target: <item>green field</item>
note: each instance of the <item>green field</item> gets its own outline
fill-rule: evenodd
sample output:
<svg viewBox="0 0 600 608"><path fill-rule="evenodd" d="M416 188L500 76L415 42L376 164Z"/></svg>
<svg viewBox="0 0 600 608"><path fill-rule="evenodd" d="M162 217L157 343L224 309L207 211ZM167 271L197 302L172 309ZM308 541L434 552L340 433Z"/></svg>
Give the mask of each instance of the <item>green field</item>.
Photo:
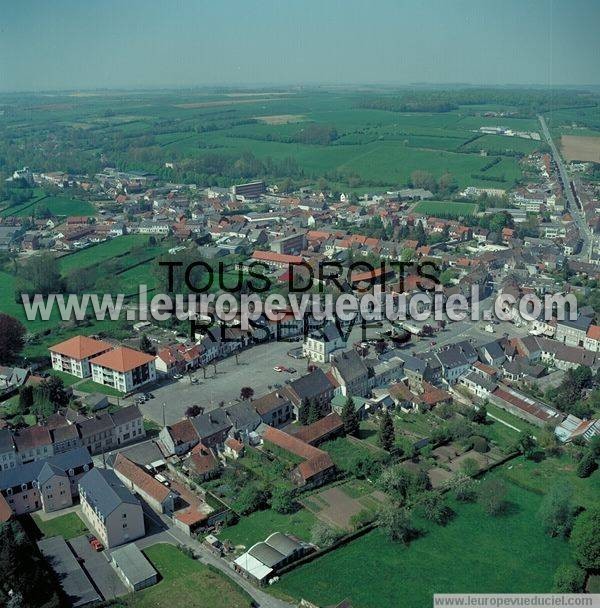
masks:
<svg viewBox="0 0 600 608"><path fill-rule="evenodd" d="M87 527L81 519L76 513L72 512L65 515L59 516L48 520L44 520L38 515L33 516L34 522L44 537L62 536L66 540L80 536L88 531Z"/></svg>
<svg viewBox="0 0 600 608"><path fill-rule="evenodd" d="M312 513L305 509L301 509L293 514L280 514L270 509L255 512L247 516L242 517L238 523L230 527L225 528L219 535L222 540L227 539L237 546L242 545L248 548L257 542L261 541L274 532L290 533L305 541L310 541L310 533L316 519Z"/></svg>
<svg viewBox="0 0 600 608"><path fill-rule="evenodd" d="M414 208L414 212L437 216L448 216L455 217L473 215L477 210L477 205L473 203L469 203L450 201L443 201L423 200L416 204Z"/></svg>
<svg viewBox="0 0 600 608"><path fill-rule="evenodd" d="M163 608L185 606L189 608L251 608L251 597L222 574L211 568L189 558L172 545L158 544L145 549L144 553L161 577L158 584L119 600L110 605L116 608Z"/></svg>
<svg viewBox="0 0 600 608"><path fill-rule="evenodd" d="M14 216L18 217L33 216L40 209L48 209L55 216L91 216L95 215L95 209L91 203L78 199L71 198L64 196L46 196L42 195L24 203L7 208L0 212L0 216L5 217Z"/></svg>
<svg viewBox="0 0 600 608"><path fill-rule="evenodd" d="M283 576L275 586L275 591L297 599L304 598L320 605L333 605L348 597L357 608L379 608L383 606L409 606L413 608L430 608L433 593L499 592L547 592L551 590L554 572L559 565L569 561L570 550L567 542L544 535L536 517L541 497L509 483L509 499L511 507L507 515L495 518L487 516L478 504L455 504L456 518L445 527L437 527L425 522L417 522L427 533L406 547L389 541L380 530L376 530L326 555Z"/></svg>

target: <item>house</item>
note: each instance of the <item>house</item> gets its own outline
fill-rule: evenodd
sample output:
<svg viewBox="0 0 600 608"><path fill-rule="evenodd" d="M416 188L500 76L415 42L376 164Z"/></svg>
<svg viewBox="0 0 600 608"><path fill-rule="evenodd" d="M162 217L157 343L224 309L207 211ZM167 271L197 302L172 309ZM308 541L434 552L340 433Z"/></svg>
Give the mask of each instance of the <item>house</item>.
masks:
<svg viewBox="0 0 600 608"><path fill-rule="evenodd" d="M139 496L154 510L159 513L164 513L171 514L175 509L175 502L177 498L177 494L161 483L145 470L130 460L122 453L118 453L114 462L113 468L116 474L130 491L134 492Z"/></svg>
<svg viewBox="0 0 600 608"><path fill-rule="evenodd" d="M153 585L158 582L158 575L156 571L140 550L134 543L130 543L111 552L110 557L110 562L120 578L131 592L135 592Z"/></svg>
<svg viewBox="0 0 600 608"><path fill-rule="evenodd" d="M18 464L17 454L12 432L7 429L0 429L0 471L13 468Z"/></svg>
<svg viewBox="0 0 600 608"><path fill-rule="evenodd" d="M474 371L472 371L460 377L459 384L464 387L475 396L481 399L487 399L492 392L497 388L497 384Z"/></svg>
<svg viewBox="0 0 600 608"><path fill-rule="evenodd" d="M244 455L245 447L243 443L234 438L229 437L224 444L223 454L227 457L236 460Z"/></svg>
<svg viewBox="0 0 600 608"><path fill-rule="evenodd" d="M281 391L276 390L254 400L252 404L255 410L265 424L279 428L289 423L292 417L293 409L291 401Z"/></svg>
<svg viewBox="0 0 600 608"><path fill-rule="evenodd" d="M172 425L165 426L159 433L159 440L164 447L167 454L180 456L186 453L199 443L199 438L195 428L190 419L187 418Z"/></svg>
<svg viewBox="0 0 600 608"><path fill-rule="evenodd" d="M445 380L450 384L455 384L460 376L468 371L470 367L477 359L477 354L469 342L464 341L456 343L442 349L436 355L442 367L442 374Z"/></svg>
<svg viewBox="0 0 600 608"><path fill-rule="evenodd" d="M304 263L301 255L292 255L282 254L271 251L255 251L252 256L252 260L256 262L262 262L271 267L284 269L296 265Z"/></svg>
<svg viewBox="0 0 600 608"><path fill-rule="evenodd" d="M52 441L52 437L48 428L41 426L34 426L21 429L14 433L13 438L17 453L17 457L19 464L24 464L48 458L54 455L54 450Z"/></svg>
<svg viewBox="0 0 600 608"><path fill-rule="evenodd" d="M82 477L79 482L79 491L82 513L102 544L107 548L115 547L135 540L145 535L145 528L143 511L140 502L125 486L113 470L94 468Z"/></svg>
<svg viewBox="0 0 600 608"><path fill-rule="evenodd" d="M0 366L0 394L6 391L14 391L24 384L29 375L29 370L27 369L16 367L10 367Z"/></svg>
<svg viewBox="0 0 600 608"><path fill-rule="evenodd" d="M263 441L268 449L270 443L298 457L303 460L291 472L290 476L293 483L302 487L313 488L322 485L331 479L335 472L335 465L327 452L312 446L298 438L273 427L266 426L263 432Z"/></svg>
<svg viewBox="0 0 600 608"><path fill-rule="evenodd" d="M566 319L557 321L556 332L554 339L563 343L568 346L583 346L586 340L588 330L592 324L592 318L582 315L581 315L575 320Z"/></svg>
<svg viewBox="0 0 600 608"><path fill-rule="evenodd" d="M188 470L190 474L202 481L206 481L217 476L220 470L220 464L212 450L199 443L192 450L189 456L184 463L184 468Z"/></svg>
<svg viewBox="0 0 600 608"><path fill-rule="evenodd" d="M299 408L305 403L315 402L323 415L330 410L330 404L335 389L323 371L319 368L295 380L284 386L281 391L291 402L294 408L294 416L298 419Z"/></svg>
<svg viewBox="0 0 600 608"><path fill-rule="evenodd" d="M346 347L346 340L342 331L337 327L335 323L328 323L325 327L316 330L312 332L305 338L303 346L303 356L315 362L324 363L329 361L333 353L341 349Z"/></svg>
<svg viewBox="0 0 600 608"><path fill-rule="evenodd" d="M223 409L217 409L210 412L201 414L190 419L195 430L200 443L207 448L213 448L217 449L221 448L233 425L226 413Z"/></svg>
<svg viewBox="0 0 600 608"><path fill-rule="evenodd" d="M587 331L585 340L583 345L585 349L594 352L600 352L600 326L596 325L590 325Z"/></svg>
<svg viewBox="0 0 600 608"><path fill-rule="evenodd" d="M73 497L77 496L79 479L94 467L93 462L88 451L82 448L65 453L52 456L43 460L39 460L0 471L0 492L10 507L13 513L18 515L39 510L51 511L71 505Z"/></svg>
<svg viewBox="0 0 600 608"><path fill-rule="evenodd" d="M256 411L253 403L245 402L228 406L224 411L227 418L232 425L231 432L239 439L246 443L249 443L249 435L258 428L262 421L261 417Z"/></svg>
<svg viewBox="0 0 600 608"><path fill-rule="evenodd" d="M404 362L404 374L407 380L409 388L416 391L422 391L423 382L433 380L433 371L430 363L422 358L406 354L402 354L402 358ZM440 362L436 359L437 364L440 365Z"/></svg>
<svg viewBox="0 0 600 608"><path fill-rule="evenodd" d="M155 381L156 377L155 360L154 356L126 347L120 347L94 357L90 361L92 379L96 382L113 388L123 393L128 393L148 383Z"/></svg>
<svg viewBox="0 0 600 608"><path fill-rule="evenodd" d="M50 347L51 360L53 369L71 374L80 378L85 378L91 376L90 359L112 350L112 345L107 342L90 338L85 336L75 336L75 337Z"/></svg>
<svg viewBox="0 0 600 608"><path fill-rule="evenodd" d="M340 386L342 395L346 396L351 395L357 395L364 397L368 395L370 389L369 384L369 370L362 358L354 348L334 355L331 361L331 373Z"/></svg>
<svg viewBox="0 0 600 608"><path fill-rule="evenodd" d="M506 355L503 349L500 341L493 341L479 347L479 356L482 362L486 363L491 366L496 367L500 365L506 358Z"/></svg>

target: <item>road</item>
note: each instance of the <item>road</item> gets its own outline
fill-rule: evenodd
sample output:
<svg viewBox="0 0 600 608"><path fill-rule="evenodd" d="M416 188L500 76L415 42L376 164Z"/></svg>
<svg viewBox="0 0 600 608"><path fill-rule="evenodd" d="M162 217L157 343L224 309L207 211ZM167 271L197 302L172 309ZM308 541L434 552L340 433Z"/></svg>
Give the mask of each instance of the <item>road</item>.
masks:
<svg viewBox="0 0 600 608"><path fill-rule="evenodd" d="M588 261L590 257L593 243L593 238L584 216L583 212L579 207L571 189L571 182L560 154L552 138L547 125L545 119L542 115L538 115L543 133L551 149L553 157L558 168L559 174L563 187L563 191L568 203L569 210L579 230L583 243L581 252L578 255L574 256L582 261Z"/></svg>
<svg viewBox="0 0 600 608"><path fill-rule="evenodd" d="M294 608L296 604L290 604L274 597L256 587L232 569L226 561L215 556L199 542L191 538L170 523L166 517L161 517L144 504L144 514L157 528L157 533L135 542L139 549L144 549L151 545L163 542L175 545L183 545L192 549L199 557L198 561L204 564L208 564L216 568L250 595L258 608Z"/></svg>

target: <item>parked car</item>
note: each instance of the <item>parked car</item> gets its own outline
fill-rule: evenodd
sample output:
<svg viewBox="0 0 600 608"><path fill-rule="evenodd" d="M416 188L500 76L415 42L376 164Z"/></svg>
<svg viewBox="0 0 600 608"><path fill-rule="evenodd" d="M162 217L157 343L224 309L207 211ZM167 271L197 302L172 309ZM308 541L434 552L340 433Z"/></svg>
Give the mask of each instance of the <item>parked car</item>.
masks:
<svg viewBox="0 0 600 608"><path fill-rule="evenodd" d="M285 367L280 365L277 365L272 369L277 372L282 372L286 371L286 369Z"/></svg>
<svg viewBox="0 0 600 608"><path fill-rule="evenodd" d="M92 549L97 552L101 552L104 548L102 544L95 536L91 535L87 535L86 537Z"/></svg>
<svg viewBox="0 0 600 608"><path fill-rule="evenodd" d="M287 368L287 370L286 371L291 374L295 374L297 370L294 368Z"/></svg>
<svg viewBox="0 0 600 608"><path fill-rule="evenodd" d="M175 374L173 376L174 379L178 380L183 378L183 375L179 373Z"/></svg>

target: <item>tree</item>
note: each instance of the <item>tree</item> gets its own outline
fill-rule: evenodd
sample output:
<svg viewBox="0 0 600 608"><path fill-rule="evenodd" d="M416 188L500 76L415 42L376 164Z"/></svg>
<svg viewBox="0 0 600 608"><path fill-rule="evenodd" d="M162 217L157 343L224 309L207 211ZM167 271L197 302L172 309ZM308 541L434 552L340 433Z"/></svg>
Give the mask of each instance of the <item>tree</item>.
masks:
<svg viewBox="0 0 600 608"><path fill-rule="evenodd" d="M482 505L484 509L489 515L496 516L505 511L506 505L505 497L507 492L507 488L504 482L499 479L488 479L487 481L481 484L479 494L479 501Z"/></svg>
<svg viewBox="0 0 600 608"><path fill-rule="evenodd" d="M344 432L348 435L357 436L360 429L360 424L358 415L352 398L348 395L342 410L341 417L344 424Z"/></svg>
<svg viewBox="0 0 600 608"><path fill-rule="evenodd" d="M32 385L25 385L20 388L19 393L19 412L23 414L28 413L33 405L34 401L34 393Z"/></svg>
<svg viewBox="0 0 600 608"><path fill-rule="evenodd" d="M16 359L23 348L25 341L25 337L26 331L23 325L19 320L4 313L0 313L0 364L10 364Z"/></svg>
<svg viewBox="0 0 600 608"><path fill-rule="evenodd" d="M463 474L468 477L471 477L477 473L479 469L479 465L476 459L469 457L462 461L460 465L460 469Z"/></svg>
<svg viewBox="0 0 600 608"><path fill-rule="evenodd" d="M407 544L415 537L416 533L411 521L410 511L403 508L396 508L392 506L388 506L383 508L380 512L378 518L378 523L387 535L389 539L395 542L400 542Z"/></svg>
<svg viewBox="0 0 600 608"><path fill-rule="evenodd" d="M531 458L534 454L536 450L536 442L532 435L528 433L522 433L520 437L518 442L520 449L526 458Z"/></svg>
<svg viewBox="0 0 600 608"><path fill-rule="evenodd" d="M389 411L385 410L382 415L380 420L380 424L378 432L378 442L380 446L388 452L392 450L395 440L395 432L393 420Z"/></svg>
<svg viewBox="0 0 600 608"><path fill-rule="evenodd" d="M484 437L476 435L471 438L473 447L474 450L480 453L485 453L489 451L489 447L487 439Z"/></svg>
<svg viewBox="0 0 600 608"><path fill-rule="evenodd" d="M14 607L23 608L37 607L42 608L58 608L67 604L62 601L57 580L35 546L27 537L19 521L11 521L0 524L0 570L2 574L0 586L0 606L11 606L10 591L15 599L21 598L21 603L13 603Z"/></svg>
<svg viewBox="0 0 600 608"><path fill-rule="evenodd" d="M593 454L589 449L583 455L577 466L577 475L582 478L587 478L596 470L597 466L596 460Z"/></svg>
<svg viewBox="0 0 600 608"><path fill-rule="evenodd" d="M451 486L453 490L456 500L460 502L473 502L477 497L477 482L466 475L459 473L451 480Z"/></svg>
<svg viewBox="0 0 600 608"><path fill-rule="evenodd" d="M240 399L245 400L250 400L254 395L254 389L250 387L246 386L241 388L240 393Z"/></svg>
<svg viewBox="0 0 600 608"><path fill-rule="evenodd" d="M575 516L576 509L572 501L572 496L573 492L571 486L565 482L560 482L551 487L542 500L538 513L540 519L545 532L551 536L555 536L565 538L570 534Z"/></svg>
<svg viewBox="0 0 600 608"><path fill-rule="evenodd" d="M487 420L487 408L486 403L482 403L477 410L474 410L473 418L472 419L474 423L481 424L486 424Z"/></svg>
<svg viewBox="0 0 600 608"><path fill-rule="evenodd" d="M579 593L583 592L586 578L586 573L584 570L573 564L562 564L556 571L554 577L554 583L553 592L558 593Z"/></svg>
<svg viewBox="0 0 600 608"><path fill-rule="evenodd" d="M405 501L418 485L417 478L414 473L406 469L399 464L388 467L384 470L378 482L380 487L385 493L390 495L395 501L400 502Z"/></svg>
<svg viewBox="0 0 600 608"><path fill-rule="evenodd" d="M63 380L55 376L51 376L40 383L37 390L41 398L46 398L51 403L59 407L66 405L68 403L69 399L65 389Z"/></svg>
<svg viewBox="0 0 600 608"><path fill-rule="evenodd" d="M19 270L17 286L17 292L46 296L51 293L62 293L63 289L63 282L61 277L59 264L57 259L51 253L46 252L29 257Z"/></svg>
<svg viewBox="0 0 600 608"><path fill-rule="evenodd" d="M317 421L321 418L321 412L318 404L316 400L311 400L308 409L307 420L307 424L311 424Z"/></svg>
<svg viewBox="0 0 600 608"><path fill-rule="evenodd" d="M436 187L436 183L435 179L431 173L427 171L421 170L416 170L411 173L411 183L414 188L421 188L426 189L431 191L435 191Z"/></svg>
<svg viewBox="0 0 600 608"><path fill-rule="evenodd" d="M440 525L446 525L450 520L453 515L453 511L447 506L439 492L433 491L429 491L419 496L419 510L423 517Z"/></svg>
<svg viewBox="0 0 600 608"><path fill-rule="evenodd" d="M303 426L308 424L309 404L308 399L304 398L301 403L298 412L298 420Z"/></svg>
<svg viewBox="0 0 600 608"><path fill-rule="evenodd" d="M295 489L286 485L280 484L273 489L270 501L270 507L279 513L286 514L293 512L295 508Z"/></svg>
<svg viewBox="0 0 600 608"><path fill-rule="evenodd" d="M151 341L147 336L146 334L143 334L140 340L140 350L145 353L152 353L154 350L154 348Z"/></svg>
<svg viewBox="0 0 600 608"><path fill-rule="evenodd" d="M237 497L232 503L232 507L235 512L241 515L246 515L258 510L266 504L267 495L262 489L254 485L247 485L242 488Z"/></svg>
<svg viewBox="0 0 600 608"><path fill-rule="evenodd" d="M192 418L197 416L201 414L202 413L202 409L200 406L196 405L191 405L193 406L188 407L185 412L185 416L188 418Z"/></svg>
<svg viewBox="0 0 600 608"><path fill-rule="evenodd" d="M594 506L580 514L575 521L571 535L571 542L574 556L580 565L587 570L600 570L600 506Z"/></svg>
<svg viewBox="0 0 600 608"><path fill-rule="evenodd" d="M326 548L331 546L340 538L341 534L324 523L319 520L313 527L311 531L311 543L321 548Z"/></svg>

